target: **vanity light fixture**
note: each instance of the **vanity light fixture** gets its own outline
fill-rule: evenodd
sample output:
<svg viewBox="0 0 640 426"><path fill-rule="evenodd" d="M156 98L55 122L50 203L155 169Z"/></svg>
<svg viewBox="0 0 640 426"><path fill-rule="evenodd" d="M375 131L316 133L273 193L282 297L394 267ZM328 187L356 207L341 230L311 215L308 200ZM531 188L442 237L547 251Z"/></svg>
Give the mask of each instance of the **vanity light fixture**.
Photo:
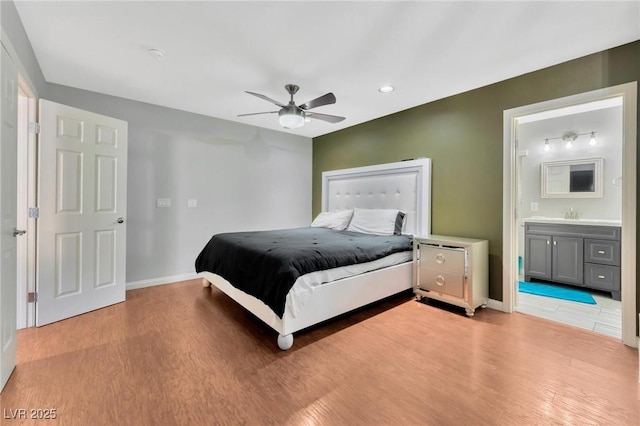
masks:
<svg viewBox="0 0 640 426"><path fill-rule="evenodd" d="M562 136L562 138L565 143L566 148L568 149L572 148L573 144L573 142L577 139L578 135L572 132L569 132Z"/></svg>
<svg viewBox="0 0 640 426"><path fill-rule="evenodd" d="M557 139L562 139L567 149L571 149L573 147L574 143L579 136L590 135L589 145L593 146L597 144L597 140L595 134L597 133L594 131L583 133L576 133L572 131L569 131L558 137L544 138L544 151L549 152L551 149L549 141Z"/></svg>

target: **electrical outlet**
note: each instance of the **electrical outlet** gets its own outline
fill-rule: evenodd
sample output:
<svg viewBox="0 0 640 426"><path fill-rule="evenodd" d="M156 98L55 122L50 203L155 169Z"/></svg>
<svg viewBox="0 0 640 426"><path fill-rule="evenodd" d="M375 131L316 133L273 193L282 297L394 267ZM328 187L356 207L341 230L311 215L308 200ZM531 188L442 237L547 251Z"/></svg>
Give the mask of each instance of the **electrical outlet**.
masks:
<svg viewBox="0 0 640 426"><path fill-rule="evenodd" d="M188 199L188 203L187 203L188 208L197 208L198 206L198 200L196 199Z"/></svg>
<svg viewBox="0 0 640 426"><path fill-rule="evenodd" d="M169 198L157 198L156 203L156 207L159 208L170 208L172 203L172 200Z"/></svg>
<svg viewBox="0 0 640 426"><path fill-rule="evenodd" d="M530 210L533 212L537 212L539 207L538 204L538 202L531 202L530 205Z"/></svg>

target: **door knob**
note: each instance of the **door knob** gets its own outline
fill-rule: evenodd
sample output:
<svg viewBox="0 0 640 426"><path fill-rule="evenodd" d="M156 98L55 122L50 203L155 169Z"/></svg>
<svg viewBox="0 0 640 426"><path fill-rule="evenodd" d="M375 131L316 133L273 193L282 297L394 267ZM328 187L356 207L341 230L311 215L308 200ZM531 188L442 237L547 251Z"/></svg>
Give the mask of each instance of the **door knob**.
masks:
<svg viewBox="0 0 640 426"><path fill-rule="evenodd" d="M19 230L15 228L14 227L13 236L16 237L22 235L24 235L26 232L26 230Z"/></svg>
<svg viewBox="0 0 640 426"><path fill-rule="evenodd" d="M117 223L120 224L124 223L124 219L121 217L117 219Z"/></svg>

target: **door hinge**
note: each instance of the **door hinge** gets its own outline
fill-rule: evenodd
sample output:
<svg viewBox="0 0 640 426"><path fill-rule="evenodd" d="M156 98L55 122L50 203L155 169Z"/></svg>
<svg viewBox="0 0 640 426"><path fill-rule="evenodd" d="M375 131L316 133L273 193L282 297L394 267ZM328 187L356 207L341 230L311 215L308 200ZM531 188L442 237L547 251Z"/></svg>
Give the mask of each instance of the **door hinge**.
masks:
<svg viewBox="0 0 640 426"><path fill-rule="evenodd" d="M30 207L28 210L28 217L31 218L39 218L39 207Z"/></svg>
<svg viewBox="0 0 640 426"><path fill-rule="evenodd" d="M40 134L41 128L40 123L36 122L29 122L29 132L32 133L36 134Z"/></svg>
<svg viewBox="0 0 640 426"><path fill-rule="evenodd" d="M37 302L37 293L35 292L29 292L28 295L27 301L28 303L32 303Z"/></svg>

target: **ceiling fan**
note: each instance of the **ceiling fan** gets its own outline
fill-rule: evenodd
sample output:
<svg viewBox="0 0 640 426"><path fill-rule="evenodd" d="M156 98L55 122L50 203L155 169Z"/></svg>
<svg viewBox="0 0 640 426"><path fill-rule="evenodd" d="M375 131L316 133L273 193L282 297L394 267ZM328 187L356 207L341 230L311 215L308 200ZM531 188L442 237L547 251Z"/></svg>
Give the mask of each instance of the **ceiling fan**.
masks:
<svg viewBox="0 0 640 426"><path fill-rule="evenodd" d="M310 109L335 103L337 99L333 93L328 93L305 103L300 105L295 104L293 98L295 93L299 90L299 86L292 84L288 84L284 87L290 95L290 101L286 105L259 93L247 91L245 92L272 103L282 108L276 111L241 114L237 116L246 116L277 113L279 116L279 122L284 128L291 129L297 128L303 126L305 122L305 118L317 119L332 123L337 123L343 121L346 117L318 113L309 111Z"/></svg>

